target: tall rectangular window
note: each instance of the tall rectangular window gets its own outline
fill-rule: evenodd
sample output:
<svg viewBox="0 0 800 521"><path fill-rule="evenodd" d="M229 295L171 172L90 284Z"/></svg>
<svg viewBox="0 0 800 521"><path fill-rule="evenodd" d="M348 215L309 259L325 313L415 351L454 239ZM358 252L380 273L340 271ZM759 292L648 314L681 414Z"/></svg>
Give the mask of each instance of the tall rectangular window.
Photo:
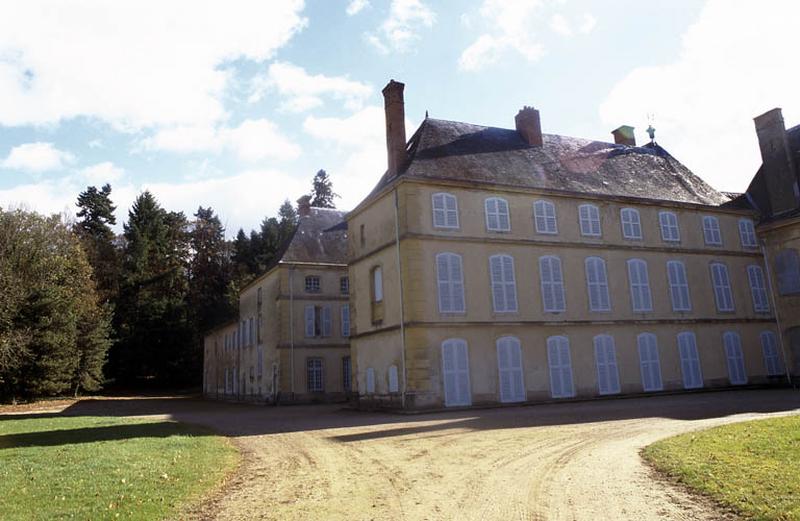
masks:
<svg viewBox="0 0 800 521"><path fill-rule="evenodd" d="M340 293L344 295L350 294L349 293L349 277L345 276L344 277L340 277Z"/></svg>
<svg viewBox="0 0 800 521"><path fill-rule="evenodd" d="M316 310L315 306L311 305L307 305L304 309L304 327L305 337L310 338L315 337L317 333L316 316Z"/></svg>
<svg viewBox="0 0 800 521"><path fill-rule="evenodd" d="M751 265L747 267L748 278L750 286L754 310L756 312L769 312L770 308L764 273L760 265Z"/></svg>
<svg viewBox="0 0 800 521"><path fill-rule="evenodd" d="M308 392L321 392L324 390L323 369L323 362L321 358L307 358L307 388Z"/></svg>
<svg viewBox="0 0 800 521"><path fill-rule="evenodd" d="M432 195L433 219L433 225L437 228L449 228L453 229L459 227L457 201L454 195L447 193L437 193Z"/></svg>
<svg viewBox="0 0 800 521"><path fill-rule="evenodd" d="M436 256L437 282L439 313L461 313L465 312L464 286L462 264L462 259L460 255L452 253L441 253Z"/></svg>
<svg viewBox="0 0 800 521"><path fill-rule="evenodd" d="M690 332L683 332L678 334L677 339L681 364L681 369L683 378L684 388L687 389L699 388L703 387L703 380L698 352L694 333Z"/></svg>
<svg viewBox="0 0 800 521"><path fill-rule="evenodd" d="M727 312L734 311L734 303L729 279L727 266L721 263L713 263L710 265L712 281L717 309L719 312Z"/></svg>
<svg viewBox="0 0 800 521"><path fill-rule="evenodd" d="M767 375L772 376L777 376L782 375L782 369L781 358L778 349L775 332L769 331L763 331L760 335L763 357Z"/></svg>
<svg viewBox="0 0 800 521"><path fill-rule="evenodd" d="M258 313L256 329L257 327L257 342L259 343L263 342L262 323L263 325L263 316L261 312Z"/></svg>
<svg viewBox="0 0 800 521"><path fill-rule="evenodd" d="M740 336L737 332L731 331L723 333L723 339L729 376L729 380L732 385L742 385L747 383L747 377L745 368Z"/></svg>
<svg viewBox="0 0 800 521"><path fill-rule="evenodd" d="M320 281L320 277L315 275L310 276L305 276L305 291L309 293L319 293L321 289Z"/></svg>
<svg viewBox="0 0 800 521"><path fill-rule="evenodd" d="M585 267L590 310L599 312L611 310L605 261L598 257L588 257L585 261Z"/></svg>
<svg viewBox="0 0 800 521"><path fill-rule="evenodd" d="M490 269L493 300L493 308L495 312L517 312L517 301L513 258L508 255L495 255L490 257Z"/></svg>
<svg viewBox="0 0 800 521"><path fill-rule="evenodd" d="M558 256L544 256L539 259L540 278L543 307L545 312L566 312L564 284L561 262Z"/></svg>
<svg viewBox="0 0 800 521"><path fill-rule="evenodd" d="M378 266L372 269L373 290L372 294L373 302L382 302L383 300L382 268Z"/></svg>
<svg viewBox="0 0 800 521"><path fill-rule="evenodd" d="M659 391L663 389L656 335L649 333L642 333L637 336L637 340L643 389L646 392Z"/></svg>
<svg viewBox="0 0 800 521"><path fill-rule="evenodd" d="M743 248L757 248L757 240L753 221L750 219L740 219L738 224L741 244Z"/></svg>
<svg viewBox="0 0 800 521"><path fill-rule="evenodd" d="M487 231L510 231L510 219L508 202L504 199L495 197L490 197L485 200L485 210Z"/></svg>
<svg viewBox="0 0 800 521"><path fill-rule="evenodd" d="M573 376L571 366L571 360L569 344L567 337L563 336L551 336L546 340L547 347L551 394L552 398L565 398L574 396Z"/></svg>
<svg viewBox="0 0 800 521"><path fill-rule="evenodd" d="M349 304L343 304L341 307L341 336L346 338L350 336L350 308Z"/></svg>
<svg viewBox="0 0 800 521"><path fill-rule="evenodd" d="M663 211L659 213L659 220L661 231L662 240L666 242L676 242L680 241L680 233L676 214L672 212Z"/></svg>
<svg viewBox="0 0 800 521"><path fill-rule="evenodd" d="M667 271L672 307L673 311L691 311L691 302L687 276L684 263L679 261L667 261Z"/></svg>
<svg viewBox="0 0 800 521"><path fill-rule="evenodd" d="M618 369L616 357L614 340L612 336L603 334L595 336L593 340L598 382L598 390L599 394L615 394L620 392L620 386Z"/></svg>
<svg viewBox="0 0 800 521"><path fill-rule="evenodd" d="M638 240L642 239L642 231L639 211L632 208L623 208L620 212L621 221L623 236L625 239Z"/></svg>
<svg viewBox="0 0 800 521"><path fill-rule="evenodd" d="M646 262L640 259L631 259L627 261L632 306L633 312L643 312L652 311L652 301L647 266Z"/></svg>
<svg viewBox="0 0 800 521"><path fill-rule="evenodd" d="M722 237L718 218L714 216L703 216L703 228L704 240L706 245L715 245L719 246L722 245Z"/></svg>
<svg viewBox="0 0 800 521"><path fill-rule="evenodd" d="M352 379L351 360L350 356L346 356L342 358L342 374L343 390L346 392L350 392L352 389Z"/></svg>
<svg viewBox="0 0 800 521"><path fill-rule="evenodd" d="M534 201L534 219L536 232L542 234L557 234L557 222L555 205L549 201L541 200Z"/></svg>
<svg viewBox="0 0 800 521"><path fill-rule="evenodd" d="M324 306L317 308L319 309L321 325L321 337L330 337L332 333L332 325L331 310L330 306Z"/></svg>
<svg viewBox="0 0 800 521"><path fill-rule="evenodd" d="M584 204L579 206L579 221L581 234L584 236L593 237L600 237L602 233L601 229L600 216L599 210L597 206L590 204Z"/></svg>

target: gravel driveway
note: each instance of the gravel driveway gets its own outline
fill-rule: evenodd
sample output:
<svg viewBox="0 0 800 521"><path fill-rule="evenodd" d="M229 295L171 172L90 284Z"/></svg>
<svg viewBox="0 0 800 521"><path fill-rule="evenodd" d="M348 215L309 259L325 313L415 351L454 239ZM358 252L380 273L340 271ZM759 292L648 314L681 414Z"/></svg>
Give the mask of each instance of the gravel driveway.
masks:
<svg viewBox="0 0 800 521"><path fill-rule="evenodd" d="M476 520L721 519L726 517L709 504L689 496L680 489L657 479L639 457L639 449L661 438L686 431L776 414L800 413L800 392L788 390L751 390L436 413L411 416L349 411L336 406L261 407L180 399L147 399L83 401L66 409L67 414L165 415L184 421L206 425L232 437L244 454L244 465L221 494L188 516L200 519L241 520L265 519L284 520L436 520L441 519Z"/></svg>

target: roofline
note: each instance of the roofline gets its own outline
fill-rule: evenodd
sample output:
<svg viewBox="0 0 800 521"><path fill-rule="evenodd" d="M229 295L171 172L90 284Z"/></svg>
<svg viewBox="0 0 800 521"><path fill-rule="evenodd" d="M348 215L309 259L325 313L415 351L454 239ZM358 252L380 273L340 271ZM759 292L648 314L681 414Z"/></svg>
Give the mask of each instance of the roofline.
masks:
<svg viewBox="0 0 800 521"><path fill-rule="evenodd" d="M348 263L331 263L302 261L286 261L280 260L269 268L263 273L238 290L238 295L240 295L244 292L263 280L275 271L281 267L288 268L295 266L300 266L304 267L309 266L315 266L327 268L344 268L348 267Z"/></svg>
<svg viewBox="0 0 800 521"><path fill-rule="evenodd" d="M217 331L233 325L238 325L239 320L237 318L231 319L223 323L217 325L213 328L205 331L203 334L204 338L212 335L216 333Z"/></svg>
<svg viewBox="0 0 800 521"><path fill-rule="evenodd" d="M792 217L781 219L780 218L761 224L757 224L756 228L769 232L783 227L790 226L796 224L800 224L800 214Z"/></svg>
<svg viewBox="0 0 800 521"><path fill-rule="evenodd" d="M601 199L636 204L642 204L712 210L724 213L756 215L757 211L753 209L724 207L724 203L719 205L661 199L645 198L608 194L591 194L584 192L557 189L522 187L517 185L497 183L490 183L483 181L469 181L453 180L421 176L399 177L389 182L385 187L371 198L366 199L347 215L347 220L361 213L368 207L375 203L400 184L405 182L432 185L461 187L471 189L488 188L494 188L501 191L532 194L546 194L561 197L567 197L591 200Z"/></svg>

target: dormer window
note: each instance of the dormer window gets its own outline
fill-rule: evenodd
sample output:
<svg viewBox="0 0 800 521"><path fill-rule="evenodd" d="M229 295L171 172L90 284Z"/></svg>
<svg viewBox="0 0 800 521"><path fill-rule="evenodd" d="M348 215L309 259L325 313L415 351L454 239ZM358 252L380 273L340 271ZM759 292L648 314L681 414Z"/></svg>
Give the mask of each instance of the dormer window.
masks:
<svg viewBox="0 0 800 521"><path fill-rule="evenodd" d="M310 293L319 293L321 290L320 277L315 275L310 276L305 276L305 292Z"/></svg>

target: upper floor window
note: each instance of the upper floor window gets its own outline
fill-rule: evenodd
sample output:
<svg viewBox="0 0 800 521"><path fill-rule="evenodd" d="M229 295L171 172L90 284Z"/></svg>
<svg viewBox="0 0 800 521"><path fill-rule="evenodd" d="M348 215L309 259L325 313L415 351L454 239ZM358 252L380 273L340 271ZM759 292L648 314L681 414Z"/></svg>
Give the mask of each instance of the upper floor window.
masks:
<svg viewBox="0 0 800 521"><path fill-rule="evenodd" d="M718 218L714 216L703 216L703 228L704 240L706 245L722 245L722 237Z"/></svg>
<svg viewBox="0 0 800 521"><path fill-rule="evenodd" d="M647 266L646 262L640 259L632 259L627 262L632 306L633 312L641 312L652 311L652 301Z"/></svg>
<svg viewBox="0 0 800 521"><path fill-rule="evenodd" d="M304 312L305 330L305 336L309 338L318 337L327 337L331 336L331 310L329 306L321 306L307 305Z"/></svg>
<svg viewBox="0 0 800 521"><path fill-rule="evenodd" d="M639 211L632 208L623 208L620 213L623 236L626 239L642 239L642 231Z"/></svg>
<svg viewBox="0 0 800 521"><path fill-rule="evenodd" d="M349 304L344 304L341 306L340 317L341 321L340 326L341 332L341 336L346 338L350 336L350 308Z"/></svg>
<svg viewBox="0 0 800 521"><path fill-rule="evenodd" d="M494 255L490 257L490 268L493 303L493 308L495 312L517 312L517 302L515 282L514 265L513 258L508 255Z"/></svg>
<svg viewBox="0 0 800 521"><path fill-rule="evenodd" d="M667 270L670 293L673 311L691 311L691 302L687 276L684 263L679 261L667 261Z"/></svg>
<svg viewBox="0 0 800 521"><path fill-rule="evenodd" d="M710 266L713 286L717 310L723 312L734 311L734 304L731 289L727 266L721 263L712 263Z"/></svg>
<svg viewBox="0 0 800 521"><path fill-rule="evenodd" d="M769 312L770 309L766 284L763 269L757 265L751 265L747 267L748 278L751 290L752 299L755 312Z"/></svg>
<svg viewBox="0 0 800 521"><path fill-rule="evenodd" d="M659 213L659 220L661 231L662 240L668 242L676 242L680 241L680 233L676 214L672 212L663 211Z"/></svg>
<svg viewBox="0 0 800 521"><path fill-rule="evenodd" d="M377 303L383 301L383 292L382 273L382 269L379 265L372 269L372 292L373 302Z"/></svg>
<svg viewBox="0 0 800 521"><path fill-rule="evenodd" d="M581 234L584 236L595 237L601 237L601 227L599 210L597 206L590 204L584 204L579 206L579 221Z"/></svg>
<svg viewBox="0 0 800 521"><path fill-rule="evenodd" d="M589 306L591 311L611 311L605 260L598 257L588 257L585 261L585 265L587 285L589 296Z"/></svg>
<svg viewBox="0 0 800 521"><path fill-rule="evenodd" d="M510 231L510 220L508 203L505 199L494 197L489 197L485 201L486 226L489 231Z"/></svg>
<svg viewBox="0 0 800 521"><path fill-rule="evenodd" d="M545 312L562 312L566 311L565 300L564 283L561 262L558 256L542 256L539 260L542 299Z"/></svg>
<svg viewBox="0 0 800 521"><path fill-rule="evenodd" d="M309 293L319 293L321 289L320 277L315 275L310 276L305 276L305 291Z"/></svg>
<svg viewBox="0 0 800 521"><path fill-rule="evenodd" d="M778 289L780 295L788 295L800 293L800 256L797 250L789 248L778 252L775 258L775 267Z"/></svg>
<svg viewBox="0 0 800 521"><path fill-rule="evenodd" d="M539 200L534 203L534 213L535 229L537 233L548 234L557 234L557 222L555 205L549 201Z"/></svg>
<svg viewBox="0 0 800 521"><path fill-rule="evenodd" d="M436 256L437 281L439 313L462 313L465 311L464 288L462 264L462 260L461 256L453 253L441 253Z"/></svg>
<svg viewBox="0 0 800 521"><path fill-rule="evenodd" d="M738 226L741 244L743 248L757 248L757 240L753 220L744 218L739 220Z"/></svg>
<svg viewBox="0 0 800 521"><path fill-rule="evenodd" d="M433 226L439 228L458 228L459 226L457 201L454 195L447 193L436 193L432 195L433 219Z"/></svg>
<svg viewBox="0 0 800 521"><path fill-rule="evenodd" d="M340 293L345 295L350 293L349 292L349 277L345 276L346 277L340 277Z"/></svg>

